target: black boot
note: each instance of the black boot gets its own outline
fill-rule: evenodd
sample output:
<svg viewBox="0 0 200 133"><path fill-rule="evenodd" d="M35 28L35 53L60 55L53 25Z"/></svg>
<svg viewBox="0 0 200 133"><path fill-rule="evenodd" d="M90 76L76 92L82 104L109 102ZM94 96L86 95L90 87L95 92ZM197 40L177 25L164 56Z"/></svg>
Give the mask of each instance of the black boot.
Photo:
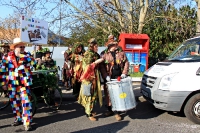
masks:
<svg viewBox="0 0 200 133"><path fill-rule="evenodd" d="M114 115L114 111L113 113L112 108L111 106L107 106L108 111L104 113L104 117L105 115L106 117Z"/></svg>
<svg viewBox="0 0 200 133"><path fill-rule="evenodd" d="M18 126L23 124L23 122L22 121L18 121L17 119L10 125L13 126Z"/></svg>

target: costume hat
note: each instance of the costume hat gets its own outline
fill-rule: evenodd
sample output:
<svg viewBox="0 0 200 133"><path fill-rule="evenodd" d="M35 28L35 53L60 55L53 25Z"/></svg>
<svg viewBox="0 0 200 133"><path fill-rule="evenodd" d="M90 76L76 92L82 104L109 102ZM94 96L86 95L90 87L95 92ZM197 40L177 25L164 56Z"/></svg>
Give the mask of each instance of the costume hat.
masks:
<svg viewBox="0 0 200 133"><path fill-rule="evenodd" d="M13 40L13 44L10 45L10 49L14 49L17 45L25 45L26 43L21 41L21 38L16 38Z"/></svg>

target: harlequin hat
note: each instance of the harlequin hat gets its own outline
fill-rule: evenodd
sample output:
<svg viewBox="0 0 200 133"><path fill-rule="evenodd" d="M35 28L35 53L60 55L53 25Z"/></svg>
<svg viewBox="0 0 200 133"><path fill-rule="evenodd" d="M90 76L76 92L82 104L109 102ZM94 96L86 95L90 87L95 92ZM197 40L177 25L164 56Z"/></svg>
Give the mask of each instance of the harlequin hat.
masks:
<svg viewBox="0 0 200 133"><path fill-rule="evenodd" d="M13 40L13 44L10 45L10 48L13 49L15 48L13 47L16 47L18 45L23 45L27 44L20 39L22 38L16 38Z"/></svg>

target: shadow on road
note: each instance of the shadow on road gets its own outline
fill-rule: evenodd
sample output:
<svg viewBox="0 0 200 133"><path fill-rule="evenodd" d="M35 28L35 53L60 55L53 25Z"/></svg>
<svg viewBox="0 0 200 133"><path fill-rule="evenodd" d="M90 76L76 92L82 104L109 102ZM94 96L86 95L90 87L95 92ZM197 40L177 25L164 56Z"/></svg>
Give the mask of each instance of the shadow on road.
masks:
<svg viewBox="0 0 200 133"><path fill-rule="evenodd" d="M120 121L122 122L118 122L114 123L101 126L100 126L93 128L86 129L78 131L72 132L70 133L104 133L102 132L111 133L115 133L127 126L129 123L129 121Z"/></svg>
<svg viewBox="0 0 200 133"><path fill-rule="evenodd" d="M37 111L36 115L40 113L46 113L47 115L46 117L46 115L43 117L34 117L33 122L33 127L40 127L48 125L54 123L63 121L72 119L86 115L84 114L84 110L83 107L74 101L75 102L67 103L69 102L64 102L63 104L58 111L52 110L47 107L46 108L42 107L44 108L39 108ZM64 111L66 112L63 112Z"/></svg>
<svg viewBox="0 0 200 133"><path fill-rule="evenodd" d="M0 120L10 118L15 116L13 115L11 107L8 107L2 110L0 110Z"/></svg>
<svg viewBox="0 0 200 133"><path fill-rule="evenodd" d="M164 111L162 110L156 109L153 105L146 101L141 102L139 101L135 109L134 109L127 111L126 115L127 115L132 119L149 119L154 118L164 113Z"/></svg>
<svg viewBox="0 0 200 133"><path fill-rule="evenodd" d="M170 115L171 115L179 117L186 117L183 111L177 112L173 112L170 111L166 112Z"/></svg>

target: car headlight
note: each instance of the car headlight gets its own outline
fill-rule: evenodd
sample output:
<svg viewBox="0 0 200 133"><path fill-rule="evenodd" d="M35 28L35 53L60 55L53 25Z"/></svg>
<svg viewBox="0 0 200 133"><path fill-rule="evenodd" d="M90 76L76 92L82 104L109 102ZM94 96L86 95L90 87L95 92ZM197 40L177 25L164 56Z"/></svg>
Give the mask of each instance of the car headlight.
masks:
<svg viewBox="0 0 200 133"><path fill-rule="evenodd" d="M159 85L159 88L157 89L164 90L169 90L170 88L171 82L174 77L177 73L174 73L170 74L163 76Z"/></svg>

